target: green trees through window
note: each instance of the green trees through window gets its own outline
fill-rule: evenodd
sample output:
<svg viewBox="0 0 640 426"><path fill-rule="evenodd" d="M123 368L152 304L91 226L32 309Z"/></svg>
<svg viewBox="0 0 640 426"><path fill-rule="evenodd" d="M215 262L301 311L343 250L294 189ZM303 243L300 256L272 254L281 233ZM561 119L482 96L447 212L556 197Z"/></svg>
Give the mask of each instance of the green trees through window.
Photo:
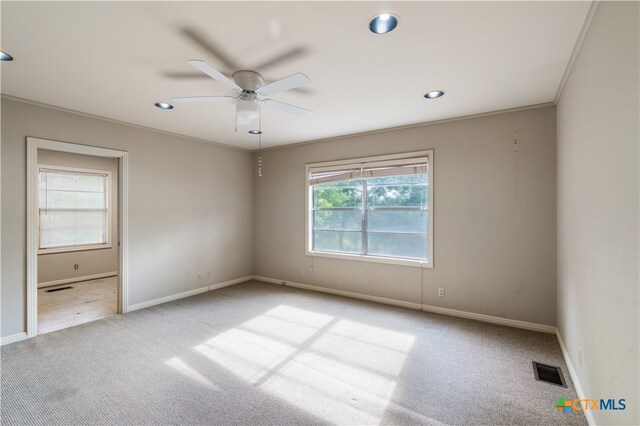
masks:
<svg viewBox="0 0 640 426"><path fill-rule="evenodd" d="M428 177L426 173L418 173L393 176L371 177L312 185L313 210L312 215L312 250L317 251L335 252L423 260L428 258Z"/></svg>

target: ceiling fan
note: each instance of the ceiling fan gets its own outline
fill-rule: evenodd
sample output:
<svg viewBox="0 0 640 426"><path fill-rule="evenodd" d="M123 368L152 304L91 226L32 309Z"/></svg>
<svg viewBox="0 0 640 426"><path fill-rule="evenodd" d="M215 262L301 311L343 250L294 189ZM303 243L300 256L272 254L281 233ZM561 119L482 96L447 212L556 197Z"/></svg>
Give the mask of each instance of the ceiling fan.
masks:
<svg viewBox="0 0 640 426"><path fill-rule="evenodd" d="M312 111L298 107L282 102L266 98L265 97L272 94L293 89L310 83L310 79L302 73L297 73L265 85L262 75L254 71L244 70L235 72L232 80L202 60L189 60L189 64L203 73L223 84L235 92L237 96L208 96L180 97L172 98L172 101L180 103L207 102L214 102L223 101L236 103L236 125L248 125L253 119L259 116L261 105L305 117L311 115Z"/></svg>

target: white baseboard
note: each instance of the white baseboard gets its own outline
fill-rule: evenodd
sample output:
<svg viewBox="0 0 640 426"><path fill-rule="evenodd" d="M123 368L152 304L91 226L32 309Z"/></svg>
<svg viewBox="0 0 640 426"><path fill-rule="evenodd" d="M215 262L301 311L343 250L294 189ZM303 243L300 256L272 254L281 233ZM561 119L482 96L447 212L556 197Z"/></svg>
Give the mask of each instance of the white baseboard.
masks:
<svg viewBox="0 0 640 426"><path fill-rule="evenodd" d="M513 327L534 331L555 334L557 329L553 326L552 326L511 319L483 314L469 312L427 305L422 305L422 310L428 312L452 316L474 320Z"/></svg>
<svg viewBox="0 0 640 426"><path fill-rule="evenodd" d="M502 325L535 331L556 334L556 328L552 326L493 316L427 305L394 299L363 294L294 282L262 276L254 275L253 279L273 284L282 285L331 294L375 302L435 313Z"/></svg>
<svg viewBox="0 0 640 426"><path fill-rule="evenodd" d="M313 291L325 293L347 297L375 302L402 307L418 310L420 309L420 304L394 299L346 291L328 288L295 282L282 280L261 276L255 276L254 274L253 279L264 282L278 285L282 285Z"/></svg>
<svg viewBox="0 0 640 426"><path fill-rule="evenodd" d="M48 287L77 282L93 280L103 278L114 276L117 276L117 271L112 272L101 273L72 278L51 281L39 283L37 284L37 288L41 288Z"/></svg>
<svg viewBox="0 0 640 426"><path fill-rule="evenodd" d="M161 304L180 299L192 296L209 291L209 286L199 288L179 293L167 296L128 306L127 312L130 312Z"/></svg>
<svg viewBox="0 0 640 426"><path fill-rule="evenodd" d="M16 342L27 339L27 337L28 337L26 332L22 332L15 334L11 335L0 338L0 346Z"/></svg>
<svg viewBox="0 0 640 426"><path fill-rule="evenodd" d="M164 303L196 295L202 293L218 289L243 282L250 280L254 277L252 276L246 276L240 278L203 287L179 293L148 301L128 306L127 312L138 310Z"/></svg>
<svg viewBox="0 0 640 426"><path fill-rule="evenodd" d="M242 277L235 279L219 283L209 286L209 291L211 291L219 289L244 282L254 279L253 275L249 275L249 276Z"/></svg>
<svg viewBox="0 0 640 426"><path fill-rule="evenodd" d="M575 369L559 329L556 328L556 334L564 359L566 365L570 376L579 399L586 399L585 394L580 383ZM596 425L595 419L593 417L593 412L590 410L583 410L583 412L589 425Z"/></svg>

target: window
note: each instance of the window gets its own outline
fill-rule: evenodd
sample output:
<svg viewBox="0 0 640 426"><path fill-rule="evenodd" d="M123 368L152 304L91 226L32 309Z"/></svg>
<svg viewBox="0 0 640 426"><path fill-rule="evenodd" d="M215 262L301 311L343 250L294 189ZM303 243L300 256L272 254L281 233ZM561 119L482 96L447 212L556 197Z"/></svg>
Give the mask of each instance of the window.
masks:
<svg viewBox="0 0 640 426"><path fill-rule="evenodd" d="M39 253L70 251L111 247L109 239L110 216L109 205L109 189L111 172L105 171L97 171L55 166L49 166L39 165L38 170L38 201Z"/></svg>
<svg viewBox="0 0 640 426"><path fill-rule="evenodd" d="M392 156L364 158L338 162L307 165L307 254L321 256L350 258L381 262L432 266L432 193L431 176L433 172L432 151Z"/></svg>

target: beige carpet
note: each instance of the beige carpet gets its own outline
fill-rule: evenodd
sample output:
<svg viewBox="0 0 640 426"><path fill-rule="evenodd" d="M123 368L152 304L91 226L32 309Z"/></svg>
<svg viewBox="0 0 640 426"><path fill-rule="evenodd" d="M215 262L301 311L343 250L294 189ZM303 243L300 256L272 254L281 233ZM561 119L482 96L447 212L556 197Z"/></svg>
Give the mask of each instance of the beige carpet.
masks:
<svg viewBox="0 0 640 426"><path fill-rule="evenodd" d="M79 282L38 289L38 334L46 333L104 318L116 314L117 310L117 276L101 279ZM64 287L73 287L69 289L51 292L46 291Z"/></svg>
<svg viewBox="0 0 640 426"><path fill-rule="evenodd" d="M555 336L255 282L249 282L123 315L119 315L47 334L3 347L1 378L2 424L261 424L280 425L303 424L504 424L587 424L579 411L564 414L553 407L558 397L576 398ZM561 366L570 388L562 388L533 380L532 360Z"/></svg>

